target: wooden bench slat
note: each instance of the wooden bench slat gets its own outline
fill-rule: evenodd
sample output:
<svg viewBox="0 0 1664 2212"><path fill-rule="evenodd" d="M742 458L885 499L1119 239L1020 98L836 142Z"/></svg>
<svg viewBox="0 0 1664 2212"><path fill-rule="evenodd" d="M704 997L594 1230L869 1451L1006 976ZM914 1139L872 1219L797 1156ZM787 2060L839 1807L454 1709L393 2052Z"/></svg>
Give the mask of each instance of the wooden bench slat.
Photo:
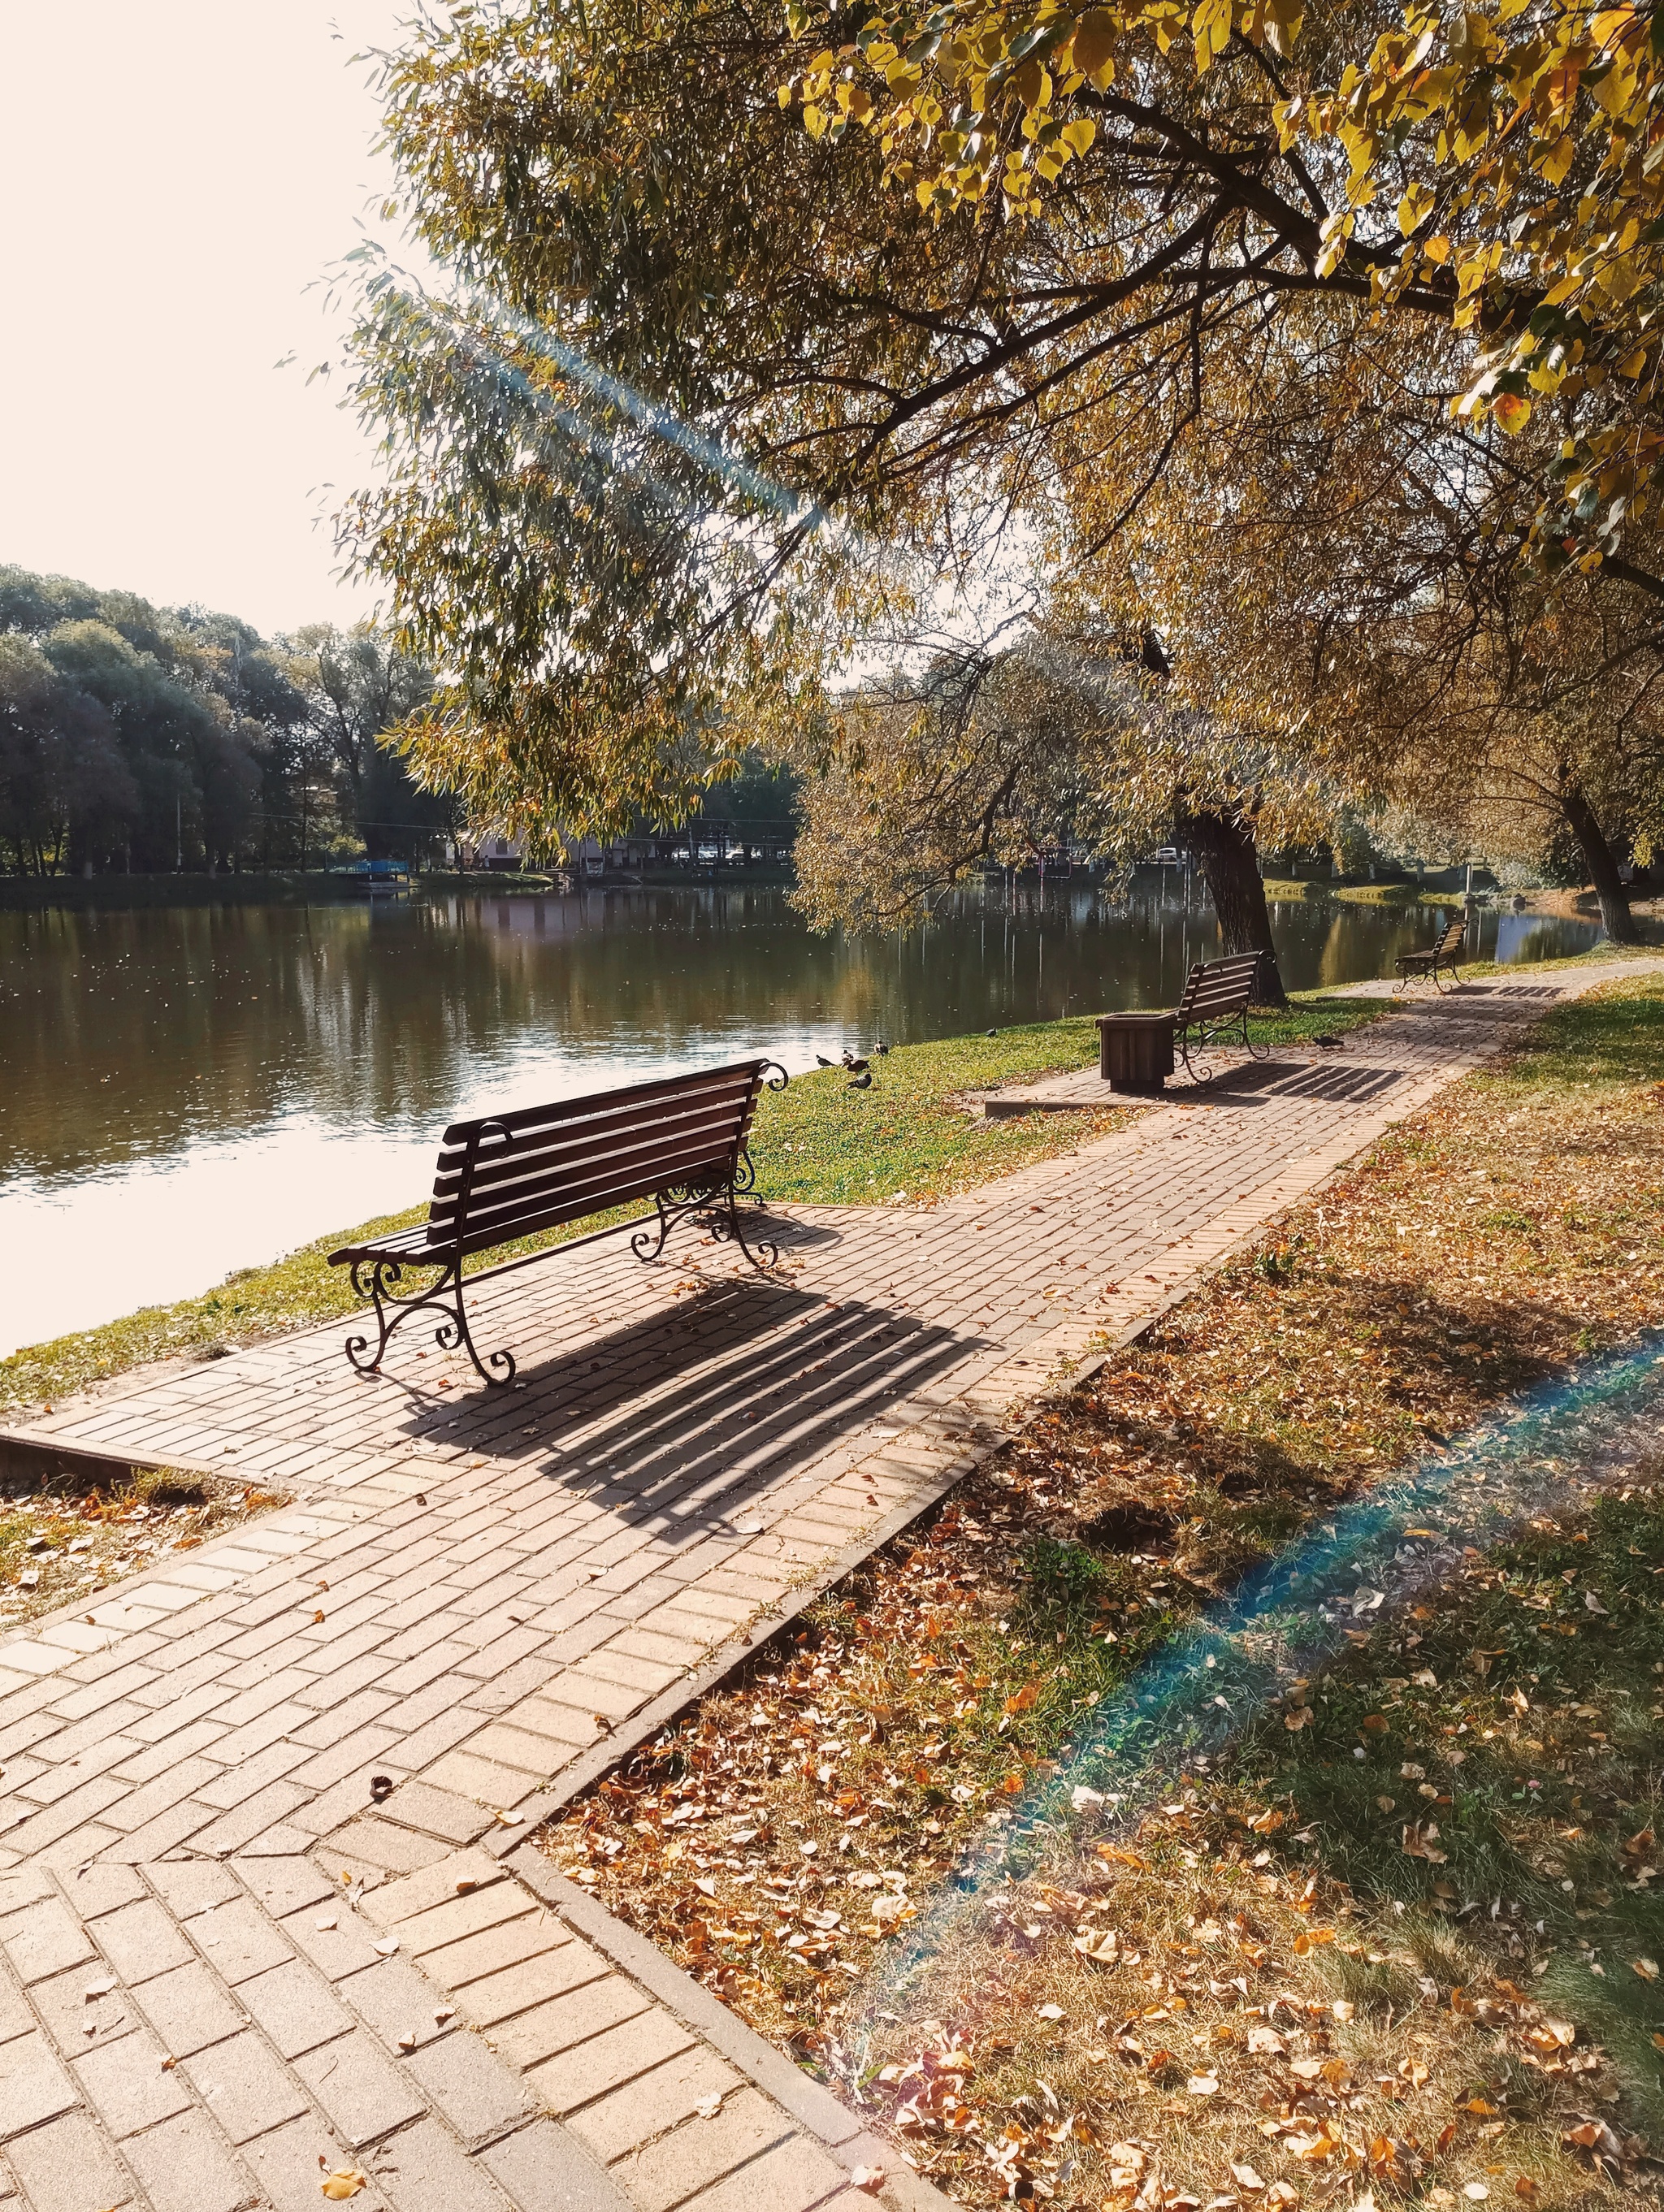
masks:
<svg viewBox="0 0 1664 2212"><path fill-rule="evenodd" d="M731 1099L715 1103L700 1101L683 1111L659 1112L650 1120L620 1115L594 1125L565 1126L549 1135L521 1136L504 1141L491 1128L472 1164L468 1187L476 1194L579 1158L593 1158L663 1142L679 1141L683 1136L709 1132L732 1142L736 1129L742 1136L749 1127L753 1111L748 1097L742 1093ZM466 1153L455 1167L443 1166L435 1178L433 1198L436 1205L452 1199L460 1188L468 1163Z"/></svg>
<svg viewBox="0 0 1664 2212"><path fill-rule="evenodd" d="M472 1198L464 1216L465 1241L489 1231L489 1240L505 1241L526 1233L519 1224L523 1218L564 1210L571 1218L585 1212L609 1210L641 1193L695 1180L707 1170L726 1170L733 1158L733 1145L706 1140L655 1153L643 1152L630 1158L538 1180L477 1204ZM458 1216L454 1213L430 1220L430 1241L440 1245L454 1240Z"/></svg>
<svg viewBox="0 0 1664 2212"><path fill-rule="evenodd" d="M1463 957L1467 924L1466 915L1446 922L1431 947L1398 956L1396 963L1401 977L1414 972L1430 978L1438 988L1438 970L1442 966L1449 969L1454 978Z"/></svg>
<svg viewBox="0 0 1664 2212"><path fill-rule="evenodd" d="M463 1260L573 1222L654 1200L659 1242L649 1253L639 1213L619 1226L638 1228L634 1244L639 1257L656 1257L673 1220L691 1208L716 1208L727 1221L716 1224L757 1267L764 1264L747 1243L737 1209L747 1138L765 1076L778 1089L788 1079L774 1063L759 1059L459 1122L446 1128L425 1224L330 1254L330 1265L351 1264L355 1287L375 1305L381 1337L372 1357L363 1335L348 1338L347 1358L363 1372L377 1369L389 1337L405 1316L424 1307L444 1313L441 1346L462 1346L485 1381L506 1383L515 1371L511 1354L500 1352L482 1362L470 1334L465 1291L480 1275L462 1276ZM439 1279L412 1293L397 1290L406 1266L440 1268ZM501 1264L515 1267L546 1255L536 1252ZM589 1241L582 1237L550 1248L551 1253Z"/></svg>
<svg viewBox="0 0 1664 2212"><path fill-rule="evenodd" d="M442 1138L442 1152L463 1149L476 1132L488 1124L503 1126L512 1134L540 1125L551 1126L594 1115L597 1118L642 1111L651 1101L671 1094L693 1096L710 1091L728 1092L749 1087L752 1066L764 1063L747 1063L651 1079L641 1084L532 1107L515 1109L449 1126Z"/></svg>
<svg viewBox="0 0 1664 2212"><path fill-rule="evenodd" d="M1173 1015L1175 1041L1188 1071L1194 1075L1190 1055L1190 1037L1193 1031L1201 1048L1211 1041L1210 1034L1234 1018L1241 1018L1243 1046L1253 1051L1247 1029L1247 1017L1265 955L1255 953L1224 956L1216 961L1196 963L1190 969L1184 991Z"/></svg>

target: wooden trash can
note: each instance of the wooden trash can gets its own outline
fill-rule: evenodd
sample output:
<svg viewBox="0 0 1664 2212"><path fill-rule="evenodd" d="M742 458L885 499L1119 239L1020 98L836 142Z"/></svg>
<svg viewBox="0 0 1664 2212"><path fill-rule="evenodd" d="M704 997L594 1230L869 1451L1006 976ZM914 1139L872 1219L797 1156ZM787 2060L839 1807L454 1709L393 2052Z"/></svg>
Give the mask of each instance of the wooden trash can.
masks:
<svg viewBox="0 0 1664 2212"><path fill-rule="evenodd" d="M1115 1091L1136 1092L1160 1091L1174 1070L1174 1015L1170 1012L1116 1012L1097 1018L1100 1038L1100 1075Z"/></svg>

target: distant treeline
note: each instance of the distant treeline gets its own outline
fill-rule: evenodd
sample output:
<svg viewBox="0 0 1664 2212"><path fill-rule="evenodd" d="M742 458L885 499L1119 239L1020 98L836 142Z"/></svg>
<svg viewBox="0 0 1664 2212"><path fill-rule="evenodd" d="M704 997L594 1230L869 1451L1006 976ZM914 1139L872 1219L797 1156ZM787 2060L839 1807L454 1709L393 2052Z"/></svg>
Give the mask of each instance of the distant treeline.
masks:
<svg viewBox="0 0 1664 2212"><path fill-rule="evenodd" d="M360 850L420 860L454 830L452 801L417 791L398 757L379 748L375 739L428 696L430 675L364 623L347 630L320 623L268 641L240 619L195 607L158 609L136 595L0 566L0 871L24 874L314 868Z"/></svg>

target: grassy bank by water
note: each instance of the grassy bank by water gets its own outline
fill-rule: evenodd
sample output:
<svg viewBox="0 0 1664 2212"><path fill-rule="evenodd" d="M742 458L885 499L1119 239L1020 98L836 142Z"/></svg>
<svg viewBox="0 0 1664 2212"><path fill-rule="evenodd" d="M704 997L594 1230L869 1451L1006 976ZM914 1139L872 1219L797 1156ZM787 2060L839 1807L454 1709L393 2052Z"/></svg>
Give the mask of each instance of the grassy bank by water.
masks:
<svg viewBox="0 0 1664 2212"><path fill-rule="evenodd" d="M1074 1019L902 1048L875 1061L871 1090L852 1092L841 1069L797 1077L784 1093L764 1095L753 1143L761 1196L786 1201L856 1203L887 1200L902 1192L913 1202L931 1200L1125 1124L1137 1109L1118 1104L1074 1114L982 1122L957 1103L963 1093L1045 1071L1077 1066L1096 1056L1096 1032L1089 1020ZM269 1266L240 1271L206 1295L143 1310L106 1325L19 1351L0 1363L0 1419L38 1408L79 1389L162 1358L203 1355L347 1313L357 1306L346 1270L329 1268L326 1255L343 1243L422 1219L425 1206L315 1240ZM1306 995L1286 1014L1255 1025L1271 1040L1342 1031L1380 1013L1378 1004Z"/></svg>
<svg viewBox="0 0 1664 2212"><path fill-rule="evenodd" d="M1334 1656L1247 1715L1224 1748L1162 1771L1131 1825L1113 1814L1136 1775L1076 1748L1155 1654L1283 1547L1320 1540L1388 1470L1442 1462L1448 1443L1664 1323L1664 976L1556 1009L1521 1049L1406 1123L957 1490L928 1529L899 1540L546 1833L554 1860L858 2105L908 2158L966 2203L1043 2197L1076 2207L1399 2204L1630 2205L1656 2175L1641 2138L1664 2139L1664 1908L1659 1902L1664 1748L1664 1449L1643 1449L1619 1491L1577 1486L1575 1425L1565 1484L1490 1545L1409 1530L1429 1562L1411 1602L1337 1571L1314 1588Z"/></svg>
<svg viewBox="0 0 1664 2212"><path fill-rule="evenodd" d="M1413 882L1362 884L1338 884L1326 879L1265 878L1265 896L1272 902L1332 900L1379 906L1405 907L1419 904L1443 908L1460 908L1465 902L1464 892L1420 888Z"/></svg>

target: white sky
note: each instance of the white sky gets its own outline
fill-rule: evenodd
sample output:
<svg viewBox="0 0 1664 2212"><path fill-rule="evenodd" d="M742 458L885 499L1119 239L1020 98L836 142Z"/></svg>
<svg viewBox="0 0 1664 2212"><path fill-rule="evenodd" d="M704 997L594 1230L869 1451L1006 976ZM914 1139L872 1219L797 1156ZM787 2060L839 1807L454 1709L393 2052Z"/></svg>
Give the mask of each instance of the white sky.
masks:
<svg viewBox="0 0 1664 2212"><path fill-rule="evenodd" d="M313 619L351 619L371 605L338 583L328 514L369 470L369 444L326 383L305 381L332 337L319 281L370 225L391 179L369 150L378 112L357 52L395 40L404 0L81 0L73 7L14 3L0 8L0 81L8 88L0 148L0 311L6 333L0 345L0 561L136 591L162 605L193 601L242 617L266 634Z"/></svg>

